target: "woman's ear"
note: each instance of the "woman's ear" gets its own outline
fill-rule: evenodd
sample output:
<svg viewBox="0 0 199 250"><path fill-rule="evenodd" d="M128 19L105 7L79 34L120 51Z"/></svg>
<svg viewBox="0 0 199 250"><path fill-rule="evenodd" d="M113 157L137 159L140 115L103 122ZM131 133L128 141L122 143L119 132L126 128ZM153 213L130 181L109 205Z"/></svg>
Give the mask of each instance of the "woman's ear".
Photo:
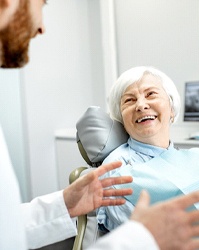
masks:
<svg viewBox="0 0 199 250"><path fill-rule="evenodd" d="M175 113L173 107L171 107L170 121L172 124L174 121Z"/></svg>

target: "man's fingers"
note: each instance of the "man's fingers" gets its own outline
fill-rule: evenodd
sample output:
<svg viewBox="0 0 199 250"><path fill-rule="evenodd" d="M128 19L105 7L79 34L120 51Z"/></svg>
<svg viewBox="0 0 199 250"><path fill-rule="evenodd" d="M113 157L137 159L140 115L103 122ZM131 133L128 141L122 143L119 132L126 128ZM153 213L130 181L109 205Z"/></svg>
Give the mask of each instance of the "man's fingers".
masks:
<svg viewBox="0 0 199 250"><path fill-rule="evenodd" d="M189 207L193 205L194 203L198 203L199 201L199 191L194 191L196 192L193 192L187 195L180 197L175 198L174 200L177 200L175 201L179 206L179 207L184 209Z"/></svg>
<svg viewBox="0 0 199 250"><path fill-rule="evenodd" d="M120 189L118 190L114 189L110 189L108 190L104 190L104 197L115 196L120 196L129 195L133 193L132 189ZM145 207L149 205L150 201L150 197L148 193L144 190L141 193L140 197L137 203L136 207ZM103 201L103 205L101 206L117 205L121 205L125 203L125 199L120 198L112 199L106 199L106 197Z"/></svg>
<svg viewBox="0 0 199 250"><path fill-rule="evenodd" d="M122 165L122 162L120 161L116 161L118 162L113 162L103 165L99 167L95 170L94 170L98 176L99 177L111 170L118 168Z"/></svg>
<svg viewBox="0 0 199 250"><path fill-rule="evenodd" d="M194 210L194 211L187 213L188 221L191 223L199 223L199 210Z"/></svg>
<svg viewBox="0 0 199 250"><path fill-rule="evenodd" d="M133 190L129 188L127 189L105 189L103 193L103 197L119 196L123 196L130 195L133 193Z"/></svg>
<svg viewBox="0 0 199 250"><path fill-rule="evenodd" d="M144 208L149 206L150 201L150 197L148 193L146 192L148 191L143 190L142 191L139 198L137 203L136 206L137 208L141 208L145 207Z"/></svg>
<svg viewBox="0 0 199 250"><path fill-rule="evenodd" d="M133 180L134 179L130 176L122 176L118 177L114 177L106 178L102 180L101 179L101 183L104 189L105 188L111 186L120 184L131 183Z"/></svg>
<svg viewBox="0 0 199 250"><path fill-rule="evenodd" d="M196 236L198 237L199 235L199 225L193 225L192 228L192 234L191 234L193 237ZM198 240L199 240L199 239L198 238Z"/></svg>
<svg viewBox="0 0 199 250"><path fill-rule="evenodd" d="M192 238L189 244L188 244L186 249L199 249L199 239L197 238L193 239Z"/></svg>
<svg viewBox="0 0 199 250"><path fill-rule="evenodd" d="M102 200L102 202L101 206L112 206L121 205L125 204L126 200L122 198L119 198L115 199L106 199Z"/></svg>
<svg viewBox="0 0 199 250"><path fill-rule="evenodd" d="M90 172L83 176L82 176L73 183L80 183L80 179L81 181L81 186L85 186L92 182L95 178L100 176L111 170L115 169L121 166L121 162L119 160L118 162L114 162L101 166L93 171ZM133 179L131 176L123 176L119 177L111 177L100 180L103 188L118 184L131 183ZM79 182L78 181L79 179Z"/></svg>

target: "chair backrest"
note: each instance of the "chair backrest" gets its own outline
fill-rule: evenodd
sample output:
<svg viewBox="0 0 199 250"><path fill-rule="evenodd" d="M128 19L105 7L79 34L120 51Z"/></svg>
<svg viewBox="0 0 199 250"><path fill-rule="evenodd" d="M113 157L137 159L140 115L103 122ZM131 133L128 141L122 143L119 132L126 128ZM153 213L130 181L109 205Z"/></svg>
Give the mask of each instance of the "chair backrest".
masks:
<svg viewBox="0 0 199 250"><path fill-rule="evenodd" d="M76 125L77 131L77 135L76 137L79 149L81 154L84 159L92 168L88 168L88 169L81 172L81 175L86 173L94 168L102 164L103 160L116 148L127 141L129 136L125 130L122 124L116 121L111 119L109 115L99 107L95 106L90 106L78 121ZM84 217L78 218L78 232L80 232L79 236L76 237L74 246L73 250L77 250L86 249L98 239L101 235L103 234L99 232L96 217L96 213L97 212L93 211Z"/></svg>
<svg viewBox="0 0 199 250"><path fill-rule="evenodd" d="M90 106L78 121L76 125L77 133L77 141L79 149L82 155L85 160L90 166L95 167L99 166L108 155L116 148L127 141L129 136L121 123L111 119L109 115L99 107L95 106Z"/></svg>

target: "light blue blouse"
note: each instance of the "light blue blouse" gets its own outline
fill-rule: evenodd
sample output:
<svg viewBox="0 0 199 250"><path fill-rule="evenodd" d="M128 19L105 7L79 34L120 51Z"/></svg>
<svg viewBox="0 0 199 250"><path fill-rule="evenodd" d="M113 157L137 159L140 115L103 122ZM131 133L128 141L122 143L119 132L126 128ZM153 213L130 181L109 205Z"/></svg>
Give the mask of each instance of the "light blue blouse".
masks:
<svg viewBox="0 0 199 250"><path fill-rule="evenodd" d="M189 163L189 159L185 161L183 172L176 166L179 162L179 168L184 164L180 160L187 159L186 154L193 155L193 166L197 160L199 151L189 152L185 150L182 152L174 149L173 143L170 143L169 147L166 149L139 142L131 138L127 142L116 149L105 159L103 163L106 163L118 160L122 161L122 167L107 173L104 177L124 175L126 173L132 173L135 181L131 184L135 192L130 198L126 197L126 203L121 206L117 206L101 207L97 212L97 219L99 224L102 224L110 231L117 227L129 218L134 208L141 189L146 187L150 189L151 193L149 192L152 198L152 202L163 200L182 194L181 189L178 188L178 184L184 188L184 182L182 179L182 183L179 183L178 175L185 179L188 173L189 177L188 192L199 188L199 178L198 166L194 166L191 171L187 171ZM177 154L179 158L174 163L173 167L167 162L167 158L173 159ZM165 178L164 178L164 168L168 174L168 171L171 178L171 182ZM149 168L143 165L146 161L149 166L151 162L152 167L156 165L156 170ZM159 171L159 166L161 161L162 171ZM170 173L167 168L171 166L172 173ZM159 172L163 172L162 177ZM153 164L154 160L157 164ZM165 156L166 162L164 159ZM194 183L194 186L191 184Z"/></svg>

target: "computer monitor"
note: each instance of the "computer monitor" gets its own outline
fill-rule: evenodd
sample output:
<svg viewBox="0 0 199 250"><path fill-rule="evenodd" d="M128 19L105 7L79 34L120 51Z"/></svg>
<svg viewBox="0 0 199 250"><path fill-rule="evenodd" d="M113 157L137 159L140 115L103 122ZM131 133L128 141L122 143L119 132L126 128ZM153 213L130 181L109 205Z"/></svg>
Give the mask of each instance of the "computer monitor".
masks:
<svg viewBox="0 0 199 250"><path fill-rule="evenodd" d="M197 82L186 82L185 85L185 92L184 109L184 121L199 121L199 81L195 81Z"/></svg>

